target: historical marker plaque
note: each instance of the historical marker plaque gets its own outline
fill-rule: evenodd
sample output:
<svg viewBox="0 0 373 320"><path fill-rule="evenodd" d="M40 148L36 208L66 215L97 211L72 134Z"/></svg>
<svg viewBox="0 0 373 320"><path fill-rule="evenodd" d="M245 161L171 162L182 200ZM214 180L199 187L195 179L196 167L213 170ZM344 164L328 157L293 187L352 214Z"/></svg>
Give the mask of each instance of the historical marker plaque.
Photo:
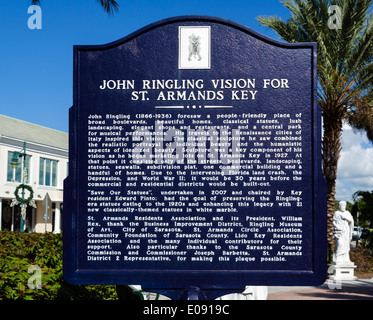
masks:
<svg viewBox="0 0 373 320"><path fill-rule="evenodd" d="M204 289L237 289L256 284L271 285L318 284L325 280L326 269L325 240L325 188L321 173L321 136L320 113L315 103L316 87L316 44L288 44L268 39L245 27L225 20L207 17L182 17L160 21L106 46L74 46L74 104L70 111L70 171L65 183L64 237L65 275L70 282L84 284L95 283L140 284L144 287L182 289L192 285Z"/></svg>

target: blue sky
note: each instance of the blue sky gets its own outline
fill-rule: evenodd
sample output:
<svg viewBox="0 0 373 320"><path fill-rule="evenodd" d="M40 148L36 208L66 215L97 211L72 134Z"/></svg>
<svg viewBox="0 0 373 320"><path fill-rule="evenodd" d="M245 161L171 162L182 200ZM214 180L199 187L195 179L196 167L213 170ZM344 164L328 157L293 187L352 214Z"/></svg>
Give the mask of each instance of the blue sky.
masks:
<svg viewBox="0 0 373 320"><path fill-rule="evenodd" d="M149 24L166 18L183 15L197 14L221 17L241 23L267 35L274 36L273 32L260 26L255 17L262 15L272 15L277 14L284 17L289 13L277 0L247 1L223 1L219 0L209 1L161 1L157 0L129 1L117 1L121 7L116 15L107 15L96 0L42 0L40 6L42 10L42 29L29 30L27 23L32 14L27 14L30 0L18 0L16 1L3 1L0 10L1 36L0 65L0 113L16 118L67 132L68 128L68 109L72 103L73 44L104 44L121 38Z"/></svg>
<svg viewBox="0 0 373 320"><path fill-rule="evenodd" d="M0 37L1 41L0 60L0 114L5 115L55 129L68 132L68 110L72 103L73 59L73 45L88 45L108 43L123 37L151 23L170 17L185 15L206 15L219 17L238 22L270 37L278 39L275 33L259 25L255 18L261 15L276 15L286 20L289 16L288 10L277 0L246 1L240 0L203 0L173 1L159 0L127 1L117 0L120 6L119 12L113 15L106 14L96 0L41 0L42 18L42 29L29 30L27 23L32 14L26 13L30 4L30 0L18 0L16 1L2 1L0 9ZM341 160L343 172L337 183L337 197L350 200L351 194L359 189L369 190L373 189L373 170L367 173L367 168L372 168L372 144L368 143L364 136L356 135L349 129ZM359 170L361 161L351 166L348 160L356 151L350 151L353 146L358 146L363 154L364 167Z"/></svg>

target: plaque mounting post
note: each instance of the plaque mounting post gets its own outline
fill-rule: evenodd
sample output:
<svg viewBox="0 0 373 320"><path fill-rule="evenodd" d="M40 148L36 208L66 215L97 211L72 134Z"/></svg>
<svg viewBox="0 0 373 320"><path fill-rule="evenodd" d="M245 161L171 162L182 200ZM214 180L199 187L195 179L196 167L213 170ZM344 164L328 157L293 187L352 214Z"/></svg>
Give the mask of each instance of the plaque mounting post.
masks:
<svg viewBox="0 0 373 320"><path fill-rule="evenodd" d="M179 300L207 300L207 298L203 291L199 288L194 286L191 286L187 288L180 294Z"/></svg>

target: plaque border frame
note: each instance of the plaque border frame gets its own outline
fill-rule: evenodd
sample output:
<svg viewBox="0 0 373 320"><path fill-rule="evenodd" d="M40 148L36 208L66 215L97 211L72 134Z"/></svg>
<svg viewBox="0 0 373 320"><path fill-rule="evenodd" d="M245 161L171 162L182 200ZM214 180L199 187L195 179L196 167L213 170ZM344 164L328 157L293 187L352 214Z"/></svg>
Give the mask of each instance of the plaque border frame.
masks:
<svg viewBox="0 0 373 320"><path fill-rule="evenodd" d="M165 19L148 25L116 41L101 45L80 45L74 46L74 89L73 105L69 110L69 175L64 181L63 255L63 271L65 279L70 283L83 285L96 284L115 284L120 285L141 284L143 289L164 294L177 299L186 288L193 286L205 291L209 300L230 292L242 292L246 285L269 285L273 286L284 285L290 286L301 285L321 285L327 278L326 250L326 182L322 175L321 162L321 108L316 104L317 90L317 43L287 43L272 39L238 23L221 18L206 16L181 16ZM82 270L78 269L76 239L77 214L73 203L80 202L76 183L78 155L79 151L77 122L78 116L78 96L77 92L79 63L78 54L80 50L102 50L110 48L131 40L144 33L168 24L177 23L204 22L222 24L237 29L274 46L285 48L309 48L312 52L312 116L312 131L313 141L312 145L313 187L313 271L259 270L152 270ZM103 278L103 271L107 273Z"/></svg>

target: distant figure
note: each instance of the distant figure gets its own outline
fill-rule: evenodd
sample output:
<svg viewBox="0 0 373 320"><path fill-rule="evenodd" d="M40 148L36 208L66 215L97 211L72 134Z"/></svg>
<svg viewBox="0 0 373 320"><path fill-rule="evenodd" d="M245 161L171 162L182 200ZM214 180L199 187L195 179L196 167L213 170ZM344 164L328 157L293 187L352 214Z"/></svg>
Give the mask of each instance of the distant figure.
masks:
<svg viewBox="0 0 373 320"><path fill-rule="evenodd" d="M335 252L333 256L333 260L336 264L341 263L351 263L349 255L350 248L350 244L352 239L352 234L354 227L354 223L353 218L349 211L346 210L346 202L342 200L339 204L339 210L335 212L333 218L334 232L334 236L336 240L336 248Z"/></svg>
<svg viewBox="0 0 373 320"><path fill-rule="evenodd" d="M189 52L188 61L191 61L191 57L194 55L195 59L198 55L198 61L202 60L202 58L200 54L201 46L200 40L201 38L193 33L190 37L189 35Z"/></svg>

